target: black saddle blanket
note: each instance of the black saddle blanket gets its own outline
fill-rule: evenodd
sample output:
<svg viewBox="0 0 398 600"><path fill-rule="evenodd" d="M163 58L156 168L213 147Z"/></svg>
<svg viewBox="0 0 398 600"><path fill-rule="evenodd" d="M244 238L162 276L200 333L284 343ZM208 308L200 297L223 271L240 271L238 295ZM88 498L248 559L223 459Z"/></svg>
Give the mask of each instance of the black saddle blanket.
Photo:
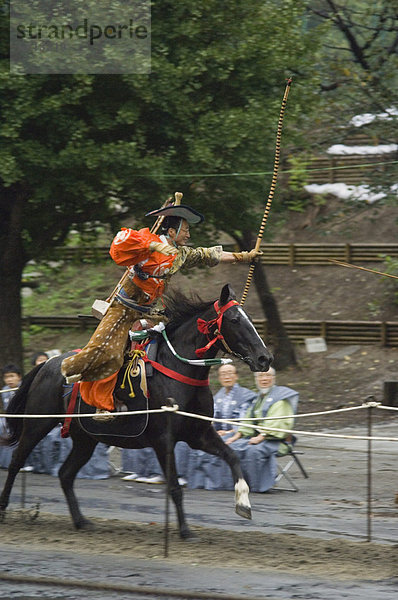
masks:
<svg viewBox="0 0 398 600"><path fill-rule="evenodd" d="M141 374L135 377L125 377L125 373L126 367L124 366L119 373L117 382L115 386L114 397L116 407L120 402L127 406L129 412L132 411L138 412L145 411L141 414L124 416L123 412L112 411L116 417L109 421L97 421L91 418L86 417L79 419L80 425L86 432L92 435L108 435L112 437L116 436L127 437L136 437L140 435L145 431L149 417L147 411L149 407L149 400L144 394L140 386L141 378ZM86 404L79 394L75 412L82 415L91 415L96 412L96 408L90 405ZM133 390L131 393L130 382L132 386ZM121 385L125 385L123 390Z"/></svg>

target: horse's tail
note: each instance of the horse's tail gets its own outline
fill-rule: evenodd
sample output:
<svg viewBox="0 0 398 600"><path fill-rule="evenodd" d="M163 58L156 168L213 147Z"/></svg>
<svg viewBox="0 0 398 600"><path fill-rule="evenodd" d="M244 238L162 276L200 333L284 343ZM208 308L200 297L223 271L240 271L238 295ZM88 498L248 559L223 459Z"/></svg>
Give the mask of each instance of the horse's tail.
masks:
<svg viewBox="0 0 398 600"><path fill-rule="evenodd" d="M26 406L28 393L31 385L38 372L42 367L44 363L41 363L34 368L23 378L20 386L11 399L7 407L6 414L23 414ZM23 419L14 419L6 417L7 427L7 432L1 435L0 436L0 446L11 446L16 444L19 440L21 436L23 425Z"/></svg>

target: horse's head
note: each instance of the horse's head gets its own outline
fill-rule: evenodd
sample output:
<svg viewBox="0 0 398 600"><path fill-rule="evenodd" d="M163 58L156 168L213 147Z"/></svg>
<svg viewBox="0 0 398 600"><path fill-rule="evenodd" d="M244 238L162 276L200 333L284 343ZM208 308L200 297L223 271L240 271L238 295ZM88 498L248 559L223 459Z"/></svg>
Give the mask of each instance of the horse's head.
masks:
<svg viewBox="0 0 398 600"><path fill-rule="evenodd" d="M210 322L204 322L203 331L207 328L209 333L209 325L212 324L212 330L213 340L216 341L218 348L241 359L249 365L252 371L267 371L273 360L273 357L258 334L251 320L236 300L236 295L228 283L222 289L219 300L214 303L214 307L218 316Z"/></svg>

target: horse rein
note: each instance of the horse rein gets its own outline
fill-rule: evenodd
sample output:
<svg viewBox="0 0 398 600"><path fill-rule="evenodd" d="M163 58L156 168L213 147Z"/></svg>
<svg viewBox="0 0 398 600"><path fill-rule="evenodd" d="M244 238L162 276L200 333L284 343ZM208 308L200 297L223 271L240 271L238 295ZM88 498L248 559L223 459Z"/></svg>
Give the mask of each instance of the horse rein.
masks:
<svg viewBox="0 0 398 600"><path fill-rule="evenodd" d="M218 316L208 321L198 318L197 321L198 331L206 335L209 341L205 346L195 351L196 355L201 358L202 358L207 351L219 340L227 353L242 359L243 357L230 348L221 332L222 320L225 312L233 306L239 306L239 302L232 300L220 308L218 300L214 302L214 308ZM215 325L215 328L213 332L211 330ZM210 339L210 335L214 335L214 337Z"/></svg>

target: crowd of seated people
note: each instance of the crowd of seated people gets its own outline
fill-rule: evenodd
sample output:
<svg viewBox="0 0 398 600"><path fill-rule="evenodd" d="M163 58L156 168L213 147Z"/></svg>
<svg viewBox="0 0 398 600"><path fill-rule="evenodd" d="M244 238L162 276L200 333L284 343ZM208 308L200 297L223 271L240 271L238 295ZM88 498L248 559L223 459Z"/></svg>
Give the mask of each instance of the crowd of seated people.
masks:
<svg viewBox="0 0 398 600"><path fill-rule="evenodd" d="M293 407L297 406L298 394L290 388L276 385L275 371L272 367L265 373L255 373L256 392L239 385L237 371L233 363L220 366L218 373L220 388L214 397L214 427L225 443L230 444L239 457L244 476L252 492L266 492L274 485L277 472L276 459L281 439L285 437L285 433L273 429L291 429L293 425ZM179 483L192 489L223 490L232 490L234 485L230 469L223 459L199 450L192 450L185 442L178 442L175 448L175 455ZM56 476L71 448L72 442L70 438L62 438L60 434L60 423L33 449L26 462L24 470ZM165 478L153 448L135 449L121 449L121 465L118 471L125 475L122 480L139 483L158 484L164 483ZM91 459L78 473L79 478L104 479L115 473L115 468L111 461L109 446L99 443ZM4 412L11 397L21 380L21 371L14 365L7 365L2 371L4 384L0 400L0 412ZM8 468L13 449L0 446L0 468ZM49 359L43 351L35 355L32 364L37 364ZM249 419L246 424L236 425L222 421ZM4 419L0 419L0 430L6 427ZM261 427L261 433L255 429L256 424Z"/></svg>
<svg viewBox="0 0 398 600"><path fill-rule="evenodd" d="M233 365L224 365L219 368L218 375L221 387L215 396L214 426L226 444L230 444L239 457L244 476L252 492L265 492L273 487L277 473L277 455L280 448L280 440L286 437L285 432L274 429L291 429L294 421L293 415L298 401L298 393L288 387L275 385L275 371L272 367L265 373L255 373L257 393L238 385L238 375ZM193 450L183 442L178 442L175 449L177 471L180 483L192 489L223 490L232 490L234 485L230 468L223 460L200 450ZM142 450L122 450L123 471L130 471L123 480L154 484L164 483L164 475L154 452L151 448ZM256 419L252 423L261 427L261 434L251 424L238 426L217 420Z"/></svg>
<svg viewBox="0 0 398 600"><path fill-rule="evenodd" d="M57 476L60 468L70 451L73 441L69 438L62 438L60 434L61 423L50 431L37 445L28 457L22 471L29 472L42 473ZM103 444L98 444L90 461L80 469L77 478L103 479L109 477L113 470L109 456L109 447ZM14 364L7 364L2 369L2 377L4 385L0 391L0 414L5 412L9 402L22 380L22 370ZM0 468L7 469L11 460L14 447L0 446ZM32 367L46 361L49 357L46 352L41 351L34 354L31 361ZM6 423L4 418L0 416L0 435L6 432Z"/></svg>

